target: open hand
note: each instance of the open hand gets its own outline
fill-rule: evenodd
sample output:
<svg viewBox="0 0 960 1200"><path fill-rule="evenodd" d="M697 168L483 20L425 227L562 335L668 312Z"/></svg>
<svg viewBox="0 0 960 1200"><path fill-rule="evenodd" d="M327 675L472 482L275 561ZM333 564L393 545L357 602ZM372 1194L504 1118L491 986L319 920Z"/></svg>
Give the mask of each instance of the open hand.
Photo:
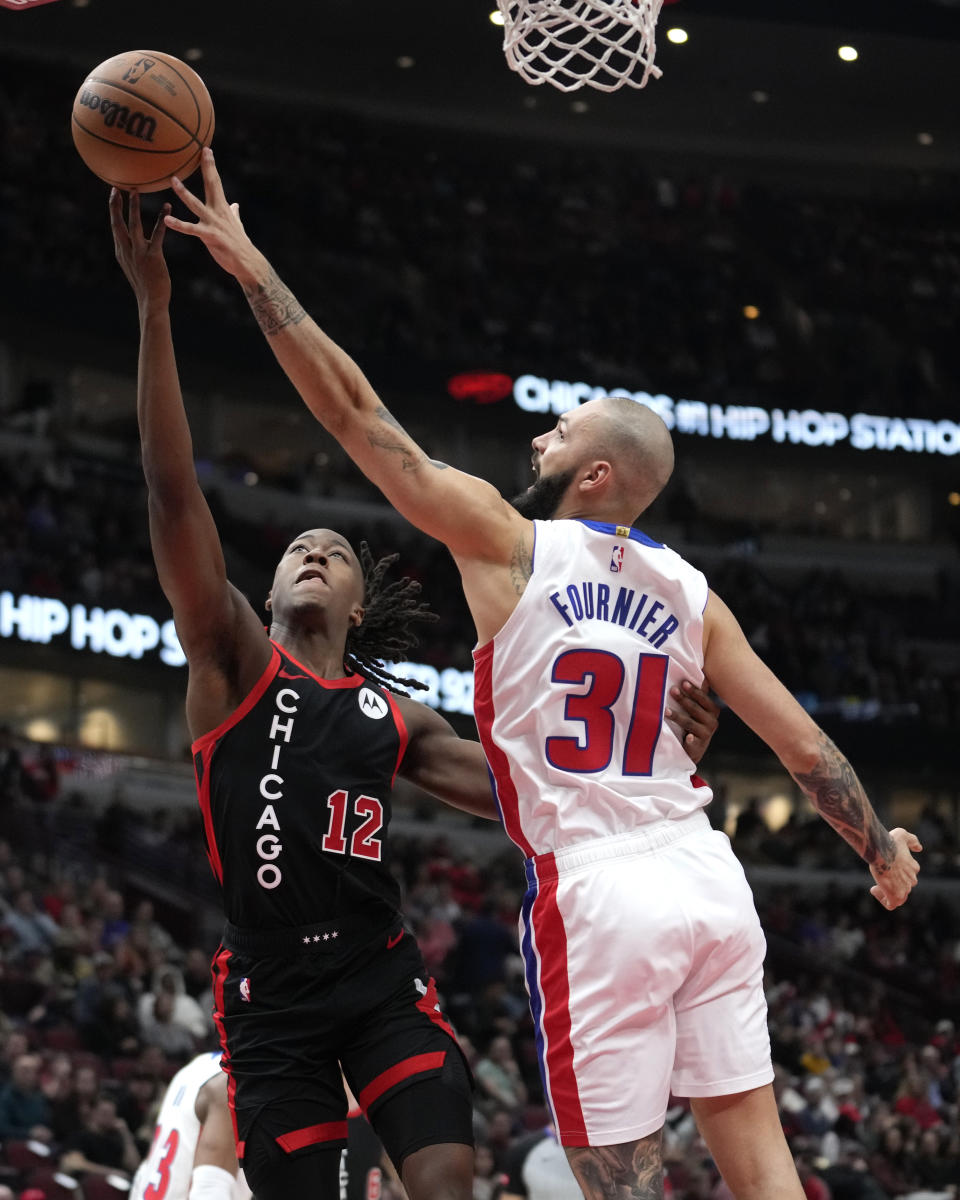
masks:
<svg viewBox="0 0 960 1200"><path fill-rule="evenodd" d="M218 265L243 282L259 255L247 236L239 216L239 204L227 202L211 149L205 147L201 154L201 168L205 200L198 199L175 175L170 183L175 194L196 217L197 221L186 221L167 214L164 219L167 227L180 233L195 237L202 241Z"/></svg>
<svg viewBox="0 0 960 1200"><path fill-rule="evenodd" d="M135 192L129 193L127 221L124 220L122 193L116 188L110 188L109 209L116 257L133 289L141 308L147 301L163 305L169 303L171 288L170 278L162 247L165 234L164 217L170 210L170 204L164 205L149 237L145 237L142 226L139 195Z"/></svg>
<svg viewBox="0 0 960 1200"><path fill-rule="evenodd" d="M911 853L922 851L922 846L914 834L898 827L891 830L890 834L895 846L895 857L883 870L872 864L870 870L876 882L869 892L886 908L892 910L905 903L911 890L916 884L920 866Z"/></svg>
<svg viewBox="0 0 960 1200"><path fill-rule="evenodd" d="M707 692L689 681L684 680L680 687L673 687L670 691L671 700L677 707L665 709L665 716L680 728L679 738L684 749L694 763L699 763L718 727L720 708L709 696Z"/></svg>

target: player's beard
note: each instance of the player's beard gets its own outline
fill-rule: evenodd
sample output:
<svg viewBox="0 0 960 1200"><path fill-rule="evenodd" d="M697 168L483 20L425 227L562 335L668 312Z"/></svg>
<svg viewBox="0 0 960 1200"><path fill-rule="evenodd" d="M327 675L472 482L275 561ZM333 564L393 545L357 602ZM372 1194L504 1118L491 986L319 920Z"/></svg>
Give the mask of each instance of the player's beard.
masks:
<svg viewBox="0 0 960 1200"><path fill-rule="evenodd" d="M566 471L540 478L528 489L513 498L511 504L521 515L532 520L547 520L553 517L575 475L575 467Z"/></svg>

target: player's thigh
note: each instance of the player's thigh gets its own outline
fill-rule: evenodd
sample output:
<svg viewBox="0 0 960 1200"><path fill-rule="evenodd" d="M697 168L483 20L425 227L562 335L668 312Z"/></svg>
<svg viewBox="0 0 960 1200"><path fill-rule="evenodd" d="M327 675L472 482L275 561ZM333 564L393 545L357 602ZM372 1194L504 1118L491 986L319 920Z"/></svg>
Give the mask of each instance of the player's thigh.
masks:
<svg viewBox="0 0 960 1200"><path fill-rule="evenodd" d="M695 854L684 898L693 939L690 971L674 998L678 1042L671 1086L675 1094L689 1097L741 1093L773 1080L763 974L766 945L749 886L725 836L712 831L682 852Z"/></svg>
<svg viewBox="0 0 960 1200"><path fill-rule="evenodd" d="M275 1130L270 1120L256 1120L251 1126L244 1145L243 1168L246 1181L257 1200L291 1200L295 1197L333 1198L339 1195L340 1165L342 1142L337 1139L283 1147L275 1135Z"/></svg>
<svg viewBox="0 0 960 1200"><path fill-rule="evenodd" d="M688 970L688 947L682 913L675 899L674 874L668 856L645 853L586 865L551 878L545 873L523 903L522 948L545 1090L564 1146L621 1144L649 1135L662 1125L669 1097L675 1033L673 996Z"/></svg>
<svg viewBox="0 0 960 1200"><path fill-rule="evenodd" d="M451 1029L439 1006L435 984L426 971L412 938L402 956L391 950L391 957L382 966L381 987L387 983L383 999L340 1049L340 1061L351 1088L398 1170L408 1156L429 1145L454 1144L472 1145L472 1077Z"/></svg>

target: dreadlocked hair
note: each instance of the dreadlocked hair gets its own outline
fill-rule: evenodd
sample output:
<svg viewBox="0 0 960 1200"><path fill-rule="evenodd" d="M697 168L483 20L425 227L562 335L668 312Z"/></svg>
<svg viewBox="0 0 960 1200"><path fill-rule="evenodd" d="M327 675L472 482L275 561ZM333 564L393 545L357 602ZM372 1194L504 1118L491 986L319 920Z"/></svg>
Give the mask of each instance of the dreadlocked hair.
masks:
<svg viewBox="0 0 960 1200"><path fill-rule="evenodd" d="M415 622L436 622L439 618L426 603L417 599L421 591L420 583L408 577L386 583L383 577L400 556L396 552L375 561L367 543L363 540L359 546L361 567L364 580L364 618L360 625L351 629L345 644L345 664L350 670L368 677L396 694L409 695L404 689L426 690L428 685L418 680L397 677L385 669L384 660L403 661L411 649L420 643L410 626Z"/></svg>

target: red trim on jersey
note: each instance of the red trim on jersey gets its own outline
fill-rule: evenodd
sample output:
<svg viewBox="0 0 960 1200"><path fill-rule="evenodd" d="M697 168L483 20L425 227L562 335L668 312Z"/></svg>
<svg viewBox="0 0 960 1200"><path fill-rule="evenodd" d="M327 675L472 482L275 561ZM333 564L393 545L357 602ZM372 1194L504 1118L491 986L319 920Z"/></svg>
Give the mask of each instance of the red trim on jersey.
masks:
<svg viewBox="0 0 960 1200"><path fill-rule="evenodd" d="M308 674L308 676L324 688L333 689L356 688L368 683L367 678L359 674L348 675L341 678L327 679L319 676L312 669L301 662L285 647L271 640L273 645L296 665Z"/></svg>
<svg viewBox="0 0 960 1200"><path fill-rule="evenodd" d="M709 787L708 783L695 773L690 776L690 782L694 788L702 788Z"/></svg>
<svg viewBox="0 0 960 1200"><path fill-rule="evenodd" d="M456 1035L441 1011L435 980L429 976L427 983L427 989L425 994L420 996L417 1002L416 1007L427 1016L435 1024L456 1041Z"/></svg>
<svg viewBox="0 0 960 1200"><path fill-rule="evenodd" d="M281 662L279 654L274 647L268 665L250 692L237 708L219 725L193 742L194 769L196 778L196 754L200 754L203 767L203 780L197 779L198 800L201 810L205 831L208 859L215 877L222 886L223 880L222 865L215 835L210 797L210 769L213 751L218 740L248 714L262 696L272 680Z"/></svg>
<svg viewBox="0 0 960 1200"><path fill-rule="evenodd" d="M222 863L216 840L210 796L210 766L213 750L211 745L200 750L200 756L203 769L202 782L196 767L196 757L194 757L194 770L197 787L198 802L201 809L208 861L215 878L222 887L223 881Z"/></svg>
<svg viewBox="0 0 960 1200"><path fill-rule="evenodd" d="M394 696L387 688L383 690L393 714L395 724L399 738L399 744L396 764L391 779L391 788L395 784L398 772L406 752L409 741L409 735L406 723Z"/></svg>
<svg viewBox="0 0 960 1200"><path fill-rule="evenodd" d="M318 1124L298 1129L277 1137L276 1141L286 1153L290 1153L308 1146L320 1143L346 1139L348 1131L346 1120Z"/></svg>
<svg viewBox="0 0 960 1200"><path fill-rule="evenodd" d="M393 1086L417 1074L440 1069L443 1065L447 1051L437 1051L419 1055L403 1060L374 1078L359 1094L358 1100L365 1113L369 1106Z"/></svg>
<svg viewBox="0 0 960 1200"><path fill-rule="evenodd" d="M261 697L270 683L280 663L279 652L274 648L269 662L263 673L241 704L216 728L202 735L193 742L192 749L194 754L211 746L248 714Z"/></svg>
<svg viewBox="0 0 960 1200"><path fill-rule="evenodd" d="M494 645L492 641L474 652L475 678L474 708L479 737L494 779L496 798L505 832L527 858L532 857L535 851L524 835L519 819L519 805L516 787L510 773L509 762L505 754L495 742L492 733L495 717L492 683Z"/></svg>
<svg viewBox="0 0 960 1200"><path fill-rule="evenodd" d="M540 1022L545 1042L545 1058L551 1106L564 1145L589 1144L576 1080L571 1033L569 980L567 966L567 943L565 927L557 902L557 881L554 856L550 853L537 858L538 865L543 862L545 879L538 873L538 891L529 917L534 929L543 1006Z"/></svg>
<svg viewBox="0 0 960 1200"><path fill-rule="evenodd" d="M244 1144L239 1138L236 1118L235 1103L236 1081L230 1068L230 1056L225 1027L223 1022L224 1000L224 985L230 969L230 952L221 945L215 955L212 963L213 977L213 995L214 1003L212 1015L222 1051L220 1066L228 1077L228 1104L231 1116L238 1159L242 1160Z"/></svg>

